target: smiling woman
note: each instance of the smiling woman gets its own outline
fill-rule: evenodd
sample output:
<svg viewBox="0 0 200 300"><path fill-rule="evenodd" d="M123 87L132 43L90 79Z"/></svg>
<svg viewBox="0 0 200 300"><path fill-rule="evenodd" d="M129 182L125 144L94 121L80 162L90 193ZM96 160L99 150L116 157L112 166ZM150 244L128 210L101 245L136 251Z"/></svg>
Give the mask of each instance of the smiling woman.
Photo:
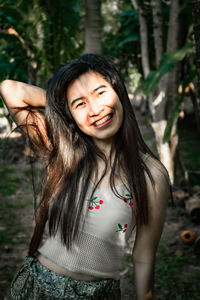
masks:
<svg viewBox="0 0 200 300"><path fill-rule="evenodd" d="M136 238L133 250L134 271L137 300L152 299L154 268L156 252L163 228L167 201L170 194L170 187L167 171L149 149L143 140L123 80L114 65L106 59L97 55L87 54L61 67L48 82L47 93L41 89L24 83L8 80L0 83L0 92L11 114L24 133L28 135L33 144L46 163L46 174L41 193L40 205L36 215L36 223L27 258L11 284L10 299L61 299L120 300L120 269L125 247L135 227L136 229ZM47 240L43 240L44 229L47 228ZM41 113L38 107L45 107L45 114Z"/></svg>
<svg viewBox="0 0 200 300"><path fill-rule="evenodd" d="M86 134L92 137L96 144L98 143L98 140L104 141L105 146L109 144L108 139L111 142L115 135L118 131L121 126L123 119L123 111L122 106L117 94L112 87L99 73L90 71L85 73L73 81L69 86L67 90L67 98L69 109L76 123L81 130Z"/></svg>

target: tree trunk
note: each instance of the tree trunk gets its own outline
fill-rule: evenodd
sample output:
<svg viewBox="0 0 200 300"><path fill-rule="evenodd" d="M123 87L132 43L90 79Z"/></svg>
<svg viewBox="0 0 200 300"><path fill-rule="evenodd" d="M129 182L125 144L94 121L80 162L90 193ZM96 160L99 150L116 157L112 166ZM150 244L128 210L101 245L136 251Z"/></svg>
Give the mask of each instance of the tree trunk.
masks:
<svg viewBox="0 0 200 300"><path fill-rule="evenodd" d="M196 126L198 132L200 135L200 107L199 109L200 102L199 104L200 94L199 96L199 100L198 97L194 91L192 90L190 90L190 95L193 106L195 118Z"/></svg>
<svg viewBox="0 0 200 300"><path fill-rule="evenodd" d="M173 125L170 141L171 142L164 142L163 139L165 132L165 131L167 124L167 120L162 120L160 121L151 123L155 136L157 148L158 153L161 161L167 169L169 174L170 179L173 184L174 180L174 161L176 150L178 143L178 137L176 128L177 126L176 121Z"/></svg>
<svg viewBox="0 0 200 300"><path fill-rule="evenodd" d="M194 24L194 33L196 49L196 63L198 79L198 97L200 100L200 16L200 0L193 0L192 7L193 18ZM197 127L198 132L200 133L200 104L194 97L192 98L195 109L195 115Z"/></svg>
<svg viewBox="0 0 200 300"><path fill-rule="evenodd" d="M144 8L140 5L139 6L135 0L131 0L132 2L133 7L134 7L138 14L140 27L140 41L141 51L142 65L144 76L145 80L146 79L150 72L149 52L148 41L148 28L147 24L146 15Z"/></svg>
<svg viewBox="0 0 200 300"><path fill-rule="evenodd" d="M179 17L180 5L179 0L172 0L171 3L170 14L168 34L167 47L167 52L177 50L179 47ZM177 102L178 97L178 71L179 65L176 65L172 71L166 77L166 99L167 99L165 107L165 113L168 121L171 116ZM174 180L174 164L176 149L178 144L177 121L176 119L174 122L172 131L170 139L168 143L169 147L169 155L171 162L169 167L166 165L167 168L169 168L169 174L173 184ZM173 166L173 169L170 169L170 166Z"/></svg>
<svg viewBox="0 0 200 300"><path fill-rule="evenodd" d="M85 9L86 13L85 20L85 52L87 53L102 54L101 30L101 0L85 0Z"/></svg>
<svg viewBox="0 0 200 300"><path fill-rule="evenodd" d="M36 85L37 71L37 64L34 60L34 55L28 48L27 51L27 57L31 58L30 59L30 60L27 65L28 81L28 83L32 85Z"/></svg>
<svg viewBox="0 0 200 300"><path fill-rule="evenodd" d="M180 8L179 1L181 0L173 0L172 2L171 0L171 5L170 16L168 33L167 46L167 52L173 51L178 49L179 47L179 38L178 40L179 34L179 19L178 21ZM178 96L178 84L177 80L178 76L178 65L176 65L173 69L166 77L167 78L166 87L167 88L166 95L168 100L166 109L167 117L171 116L171 114L174 108L177 101L176 100Z"/></svg>
<svg viewBox="0 0 200 300"><path fill-rule="evenodd" d="M145 77L146 79L150 72L149 54L148 39L148 30L146 18L144 11L140 8L139 9L139 13L140 27L141 45L142 62L144 75L144 79Z"/></svg>
<svg viewBox="0 0 200 300"><path fill-rule="evenodd" d="M162 4L161 0L151 0L152 11L153 15L153 27L154 41L156 60L156 66L158 69L164 51L163 46L163 21L162 8Z"/></svg>
<svg viewBox="0 0 200 300"><path fill-rule="evenodd" d="M161 0L151 0L152 11L153 19L153 27L154 45L155 51L156 67L158 68L162 57L164 52L164 48L163 43L164 45L163 36L163 19L162 8L162 4ZM159 83L157 91L150 96L148 100L150 109L151 111L152 120L155 122L164 119L165 97L165 89L166 83L164 78L163 77ZM159 104L162 103L162 105Z"/></svg>
<svg viewBox="0 0 200 300"><path fill-rule="evenodd" d="M62 23L60 14L60 10L59 3L53 0L45 0L43 5L44 5L46 11L47 11L49 18L49 46L49 52L48 59L50 64L50 68L52 72L59 68L60 64L60 51L61 39L64 37L61 35L62 29L61 31Z"/></svg>
<svg viewBox="0 0 200 300"><path fill-rule="evenodd" d="M174 182L174 163L176 150L178 143L177 124L177 120L175 120L173 126L169 142L164 142L163 140L167 124L167 120L171 117L174 106L176 104L178 95L178 84L177 80L178 76L178 66L175 66L172 72L164 77L161 81L159 85L159 95L163 95L162 96L156 108L156 111L154 117L155 123L151 124L154 130L157 143L157 147L160 154L160 158L163 163L167 169L172 183ZM171 0L170 15L168 33L167 48L167 52L169 51L178 50L179 22L178 18L180 9L179 4L179 0ZM159 137L158 130L160 130L161 137Z"/></svg>
<svg viewBox="0 0 200 300"><path fill-rule="evenodd" d="M173 71L168 75L165 76L160 82L157 90L149 96L148 102L152 119L152 127L154 131L158 151L160 159L168 170L172 183L174 180L174 159L178 143L177 126L177 120L174 122L171 135L169 142L164 142L164 137L167 121L171 116L172 111L176 102L178 90L177 81L177 73L178 69L176 66ZM158 67L164 51L163 46L163 32L162 9L162 5L161 0L151 0L152 11L153 15L153 22L154 42L156 65ZM142 62L144 77L146 78L150 72L147 25L146 19L142 7L141 2L136 2L136 0L131 0L134 7L137 10L140 24L141 51L142 53ZM179 0L171 0L170 15L168 32L167 51L178 50L178 43L179 23L178 19L179 13Z"/></svg>
<svg viewBox="0 0 200 300"><path fill-rule="evenodd" d="M32 85L36 85L36 78L37 74L36 70L32 65L31 63L28 63L28 68L27 66L28 72L28 83Z"/></svg>
<svg viewBox="0 0 200 300"><path fill-rule="evenodd" d="M146 14L144 8L140 5L137 4L136 0L131 0L133 6L136 11L137 11L139 19L140 29L140 40L141 56L143 73L145 80L151 71L150 66L149 54L148 37L148 27L146 18ZM147 98L145 97L142 102L141 105L140 110L143 115L146 111L146 108ZM150 112L153 108L150 104L149 107Z"/></svg>
<svg viewBox="0 0 200 300"><path fill-rule="evenodd" d="M192 7L193 14L194 28L194 34L196 46L196 62L198 78L198 84L199 96L200 94L200 16L200 0L193 0Z"/></svg>

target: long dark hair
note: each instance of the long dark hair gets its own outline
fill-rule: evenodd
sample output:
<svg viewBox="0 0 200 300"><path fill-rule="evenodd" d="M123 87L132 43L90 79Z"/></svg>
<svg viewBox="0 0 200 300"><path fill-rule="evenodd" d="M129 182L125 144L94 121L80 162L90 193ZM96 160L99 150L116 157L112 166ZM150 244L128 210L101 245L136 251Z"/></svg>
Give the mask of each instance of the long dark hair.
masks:
<svg viewBox="0 0 200 300"><path fill-rule="evenodd" d="M118 194L115 185L115 176L117 168L120 168L125 176L130 192L135 197L136 205L134 211L136 218L137 225L148 224L148 203L147 186L145 178L145 172L148 174L153 184L153 178L141 155L147 153L154 156L147 146L144 142L139 129L132 106L130 102L124 82L119 72L111 62L104 58L98 55L86 54L76 60L61 67L48 82L47 91L47 102L45 110L45 116L46 128L49 144L48 150L46 151L48 160L46 172L46 178L36 219L36 226L30 243L29 254L33 255L38 248L41 241L45 225L48 219L49 232L50 236L54 236L59 228L63 243L69 248L77 234L78 230L80 217L89 183L92 174L99 172L95 168L98 156L105 162L104 174L102 174L100 181L106 173L107 165L107 160L105 156L95 144L92 138L83 133L78 127L72 117L67 104L67 89L70 83L84 73L91 71L98 72L110 84L117 94L122 104L124 117L122 125L117 134L113 147L114 159L111 166L110 185L114 193Z"/></svg>

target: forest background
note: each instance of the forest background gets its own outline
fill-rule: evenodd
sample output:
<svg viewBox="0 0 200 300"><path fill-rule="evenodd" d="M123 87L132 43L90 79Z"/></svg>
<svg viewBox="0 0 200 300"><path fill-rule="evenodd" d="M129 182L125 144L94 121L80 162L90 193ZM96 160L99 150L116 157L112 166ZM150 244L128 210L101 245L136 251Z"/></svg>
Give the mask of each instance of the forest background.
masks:
<svg viewBox="0 0 200 300"><path fill-rule="evenodd" d="M0 0L0 81L7 78L26 82L45 88L48 80L56 69L62 64L72 60L85 53L96 53L105 55L113 61L122 73L144 138L151 149L161 160L168 169L174 190L174 207L169 202L169 207L164 234L160 244L156 269L156 299L172 299L187 300L200 299L200 270L199 266L200 244L199 240L200 233L198 225L200 217L200 155L200 98L199 85L200 61L199 57L200 47L199 31L200 1L162 0L87 0L83 1L71 0L54 1L50 0L6 0ZM1 258L0 271L1 297L6 300L9 283L18 266L26 253L32 229L33 201L31 186L31 171L29 160L33 163L26 139L17 132L9 134L14 127L6 109L0 101L1 112L0 119L0 198L0 248ZM122 300L132 299L133 281L131 249L131 243L124 257L122 273ZM185 230L189 230L189 243L186 236L181 239ZM191 243L192 233L194 237Z"/></svg>

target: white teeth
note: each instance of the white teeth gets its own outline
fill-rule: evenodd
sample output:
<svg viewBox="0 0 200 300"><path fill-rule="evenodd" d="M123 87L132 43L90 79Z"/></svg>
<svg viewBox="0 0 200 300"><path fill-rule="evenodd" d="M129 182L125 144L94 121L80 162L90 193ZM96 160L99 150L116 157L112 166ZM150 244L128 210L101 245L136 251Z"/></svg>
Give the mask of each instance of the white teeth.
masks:
<svg viewBox="0 0 200 300"><path fill-rule="evenodd" d="M93 125L97 126L100 125L107 121L107 120L111 119L112 115L111 114L98 121Z"/></svg>

